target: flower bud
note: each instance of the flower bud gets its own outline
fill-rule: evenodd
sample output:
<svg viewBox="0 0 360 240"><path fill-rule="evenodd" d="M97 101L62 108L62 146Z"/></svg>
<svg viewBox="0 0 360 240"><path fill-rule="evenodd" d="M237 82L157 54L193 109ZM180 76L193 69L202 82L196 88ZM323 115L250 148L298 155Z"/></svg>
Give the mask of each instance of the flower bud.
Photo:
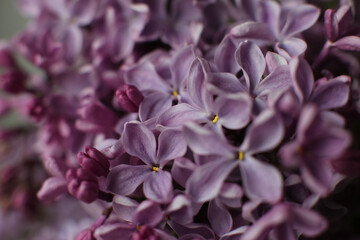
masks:
<svg viewBox="0 0 360 240"><path fill-rule="evenodd" d="M11 51L8 45L6 44L0 44L0 65L1 67L10 68L14 68L16 67L16 63L13 56Z"/></svg>
<svg viewBox="0 0 360 240"><path fill-rule="evenodd" d="M142 102L144 98L141 92L134 86L125 84L122 90L118 89L116 92L116 97L121 106L126 110L130 112L137 112L139 108L140 103Z"/></svg>
<svg viewBox="0 0 360 240"><path fill-rule="evenodd" d="M69 193L76 197L78 199L87 203L90 203L96 200L98 196L99 188L98 181L95 175L92 174L92 173L85 169L80 168L78 169L69 169L66 174L66 178L68 183L67 186Z"/></svg>
<svg viewBox="0 0 360 240"><path fill-rule="evenodd" d="M0 79L1 83L1 86L4 91L15 94L19 93L23 91L25 87L25 76L21 71L17 70L11 70L1 75Z"/></svg>
<svg viewBox="0 0 360 240"><path fill-rule="evenodd" d="M99 177L101 176L105 176L109 173L109 169L110 165L108 160L105 155L93 147L87 146L85 149L85 153L83 152L79 152L77 156L81 167L91 172L97 176Z"/></svg>
<svg viewBox="0 0 360 240"><path fill-rule="evenodd" d="M35 99L32 99L28 106L28 115L33 119L36 121L40 121L45 115L46 113L46 109L41 100L42 99L37 98L33 98Z"/></svg>

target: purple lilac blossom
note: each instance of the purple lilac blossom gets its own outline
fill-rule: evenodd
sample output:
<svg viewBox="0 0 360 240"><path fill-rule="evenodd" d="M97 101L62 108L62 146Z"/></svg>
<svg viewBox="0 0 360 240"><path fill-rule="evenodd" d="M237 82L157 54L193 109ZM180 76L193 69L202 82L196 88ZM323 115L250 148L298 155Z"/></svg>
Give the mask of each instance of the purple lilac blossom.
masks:
<svg viewBox="0 0 360 240"><path fill-rule="evenodd" d="M29 24L14 39L0 42L0 239L16 236L5 228L14 229L13 220L4 225L2 219L16 219L19 234L30 234L26 239L131 240L195 240L329 239L357 239L359 235L354 223L360 214L356 205L360 200L357 178L360 174L359 155L359 71L360 29L357 22L359 2L350 0L307 1L244 0L103 0L18 0L20 10L29 18ZM59 208L48 222L44 208ZM25 225L30 220L36 222L37 231L30 232ZM81 203L76 212L68 208L73 202ZM64 217L62 213L69 211L74 215Z"/></svg>

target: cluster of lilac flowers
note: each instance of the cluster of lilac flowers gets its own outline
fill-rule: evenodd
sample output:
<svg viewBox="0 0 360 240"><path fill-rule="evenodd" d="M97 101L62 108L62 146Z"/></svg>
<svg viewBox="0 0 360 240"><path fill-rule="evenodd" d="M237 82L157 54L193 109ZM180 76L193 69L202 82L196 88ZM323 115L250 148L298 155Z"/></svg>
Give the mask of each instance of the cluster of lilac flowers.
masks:
<svg viewBox="0 0 360 240"><path fill-rule="evenodd" d="M0 118L5 119L11 115L23 120L9 128L1 128L0 199L3 207L29 215L38 215L42 205L33 196L44 202L62 201L66 195L85 203L87 211L97 218L90 225L75 230L77 240L111 240L120 239L143 240L203 240L207 239L282 240L313 238L328 230L329 220L320 213L317 206L333 192L338 184L360 174L358 136L351 133L351 123L359 120L359 76L360 28L354 20L357 4L351 0L329 1L281 0L51 0L18 0L23 13L32 19L26 28L13 39L0 45L1 87L4 93L0 95Z"/></svg>

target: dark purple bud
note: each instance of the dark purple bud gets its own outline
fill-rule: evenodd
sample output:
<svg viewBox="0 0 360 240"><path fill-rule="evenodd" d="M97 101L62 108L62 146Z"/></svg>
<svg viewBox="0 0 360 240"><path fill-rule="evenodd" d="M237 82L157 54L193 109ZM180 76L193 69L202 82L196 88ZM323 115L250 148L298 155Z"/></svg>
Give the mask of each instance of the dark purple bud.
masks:
<svg viewBox="0 0 360 240"><path fill-rule="evenodd" d="M36 121L40 121L45 115L46 113L46 109L44 105L43 104L41 99L35 98L30 103L28 107L28 113L30 117Z"/></svg>
<svg viewBox="0 0 360 240"><path fill-rule="evenodd" d="M137 112L139 108L140 103L143 101L144 97L140 91L134 86L125 84L122 89L118 89L116 92L116 97L121 106L126 110L130 112Z"/></svg>
<svg viewBox="0 0 360 240"><path fill-rule="evenodd" d="M15 94L19 93L23 91L25 86L25 77L26 77L21 71L17 70L11 70L1 75L0 79L1 83L1 86L4 91Z"/></svg>
<svg viewBox="0 0 360 240"><path fill-rule="evenodd" d="M326 36L330 41L336 41L338 37L339 33L338 26L338 22L336 17L335 10L329 9L328 8L325 12L324 19L324 24Z"/></svg>
<svg viewBox="0 0 360 240"><path fill-rule="evenodd" d="M0 66L3 67L8 68L12 68L16 67L16 63L13 56L11 51L8 45L6 44L0 44Z"/></svg>
<svg viewBox="0 0 360 240"><path fill-rule="evenodd" d="M86 229L84 230L77 235L75 240L94 240L95 238L93 236L93 231L92 233L91 229Z"/></svg>
<svg viewBox="0 0 360 240"><path fill-rule="evenodd" d="M105 155L96 149L90 146L85 147L85 152L79 152L77 156L81 167L91 172L97 176L99 177L101 176L105 176L109 173L109 169L110 165L108 160Z"/></svg>
<svg viewBox="0 0 360 240"><path fill-rule="evenodd" d="M149 226L139 226L138 228L138 232L135 232L132 236L132 240L160 240L160 239L157 235L155 231Z"/></svg>
<svg viewBox="0 0 360 240"><path fill-rule="evenodd" d="M68 182L67 186L69 193L76 197L78 199L87 203L90 203L96 200L98 196L99 190L98 180L97 180L96 176L86 169L79 168L77 169L69 169L66 174L67 184Z"/></svg>

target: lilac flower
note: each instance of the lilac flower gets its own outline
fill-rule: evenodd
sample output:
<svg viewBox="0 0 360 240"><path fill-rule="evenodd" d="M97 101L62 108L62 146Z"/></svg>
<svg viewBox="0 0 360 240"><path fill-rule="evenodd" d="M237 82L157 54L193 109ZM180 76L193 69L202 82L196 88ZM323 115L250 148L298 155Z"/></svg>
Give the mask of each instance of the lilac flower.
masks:
<svg viewBox="0 0 360 240"><path fill-rule="evenodd" d="M280 153L284 165L289 166L300 166L303 181L312 191L323 196L327 195L334 188L334 175L329 161L341 155L349 144L351 139L348 133L330 121L318 112L316 107L312 105L306 105L302 111L298 123L296 133L296 138L293 142L288 143L281 148Z"/></svg>
<svg viewBox="0 0 360 240"><path fill-rule="evenodd" d="M292 57L301 55L305 52L307 45L305 41L296 37L296 35L311 27L316 21L320 15L320 11L314 6L306 4L302 4L284 5L282 6L274 1L262 1L257 5L260 9L259 20L258 22L247 22L234 27L231 31L231 35L236 38L261 41L267 44L273 45L276 51L283 56L288 59Z"/></svg>
<svg viewBox="0 0 360 240"><path fill-rule="evenodd" d="M241 129L250 121L251 101L248 95L242 93L219 96L214 100L211 94L205 89L206 83L207 71L209 71L210 66L204 59L198 58L192 62L189 72L189 75L187 79L187 86L189 98L189 103L182 103L172 107L159 116L157 124L165 128L173 127L180 127L187 121L192 120L201 123L215 124L219 127L223 126L232 129Z"/></svg>
<svg viewBox="0 0 360 240"><path fill-rule="evenodd" d="M184 155L186 150L186 144L180 131L174 130L164 130L159 136L157 145L155 135L145 126L139 122L133 121L126 123L122 138L125 151L131 155L137 157L143 161L146 165L137 165L133 166L123 164L112 168L109 174L107 182L107 187L111 192L122 195L127 195L131 193L142 183L144 183L143 189L146 197L156 202L165 203L169 202L172 198L173 194L173 190L171 174L162 168L171 160L177 157Z"/></svg>
<svg viewBox="0 0 360 240"><path fill-rule="evenodd" d="M184 88L183 84L187 74L190 65L194 58L193 47L189 46L174 53L170 60L170 65L166 67L167 71L170 71L170 76L162 77L153 64L149 62L145 58L126 72L125 78L127 83L136 86L144 95L144 100L140 106L139 113L140 120L144 121L155 117L171 107L173 99L181 102L184 95Z"/></svg>
<svg viewBox="0 0 360 240"><path fill-rule="evenodd" d="M238 80L235 75L228 73L214 73L208 75L208 82L209 80L208 88L213 92L220 94L229 93L248 92L253 99L253 113L257 114L266 108L267 102L266 104L266 99L277 92L285 91L292 85L291 83L290 72L285 60L282 60L280 56L275 56L267 53L267 61L265 59L260 49L256 44L249 42L244 42L240 44L235 53L235 58L238 64L241 68L245 77ZM273 70L266 77L262 79L262 77L265 71L267 62L268 64L269 70Z"/></svg>
<svg viewBox="0 0 360 240"><path fill-rule="evenodd" d="M325 230L327 226L326 220L320 215L313 211L305 208L300 205L289 203L283 203L276 205L268 212L257 221L242 234L240 240L261 240L266 239L267 236L271 236L275 239L297 239L297 235L295 234L293 229L296 229L298 233L309 237L313 237L319 234Z"/></svg>
<svg viewBox="0 0 360 240"><path fill-rule="evenodd" d="M242 181L244 185L244 189L247 196L252 199L273 203L279 201L282 196L282 178L278 170L271 165L253 157L254 154L267 151L277 146L283 137L284 131L282 123L278 116L271 109L260 114L254 121L247 131L246 137L240 147L236 147L229 145L223 137L209 130L202 128L192 123L187 123L184 128L184 132L185 138L189 146L196 154L203 155L209 155L213 154L219 156L213 160L197 168L188 180L186 184L186 190L197 202L204 202L213 199L218 195L222 185L231 172L237 167L240 167ZM263 176L267 176L266 180Z"/></svg>

